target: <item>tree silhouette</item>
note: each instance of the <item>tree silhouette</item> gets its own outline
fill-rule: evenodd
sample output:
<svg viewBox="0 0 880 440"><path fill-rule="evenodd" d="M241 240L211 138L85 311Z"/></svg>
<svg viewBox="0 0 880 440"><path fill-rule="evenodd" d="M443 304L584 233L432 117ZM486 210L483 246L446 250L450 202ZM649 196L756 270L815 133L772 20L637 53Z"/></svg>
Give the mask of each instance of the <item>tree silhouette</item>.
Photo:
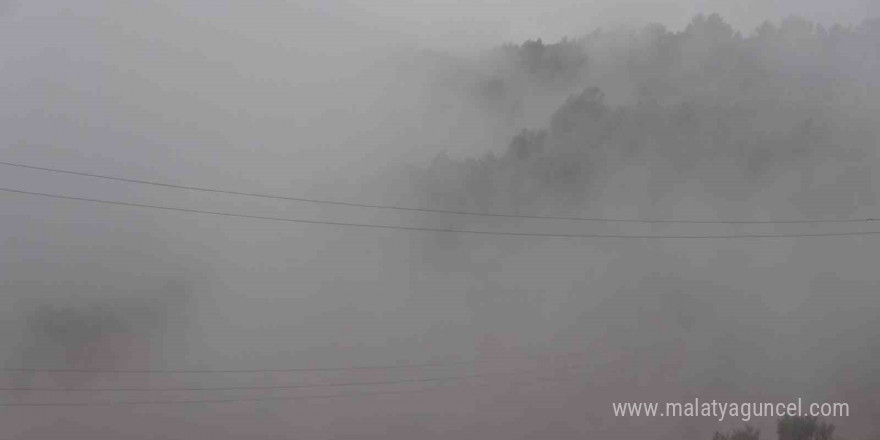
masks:
<svg viewBox="0 0 880 440"><path fill-rule="evenodd" d="M760 440L760 431L749 425L747 425L743 428L733 430L726 434L719 432L714 433L713 440Z"/></svg>
<svg viewBox="0 0 880 440"><path fill-rule="evenodd" d="M796 417L786 416L779 419L777 425L778 440L831 440L835 429L835 425L824 422L819 422L818 417L804 416L806 417Z"/></svg>

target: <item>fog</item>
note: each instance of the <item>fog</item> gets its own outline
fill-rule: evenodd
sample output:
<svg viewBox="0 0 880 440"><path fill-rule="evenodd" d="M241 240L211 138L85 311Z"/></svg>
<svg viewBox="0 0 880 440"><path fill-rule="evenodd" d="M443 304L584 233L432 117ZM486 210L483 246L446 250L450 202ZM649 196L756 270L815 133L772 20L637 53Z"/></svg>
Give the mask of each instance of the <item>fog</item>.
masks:
<svg viewBox="0 0 880 440"><path fill-rule="evenodd" d="M851 417L833 418L836 438L865 439L878 435L880 345L880 249L876 232L880 117L880 7L872 1L720 1L375 2L325 1L210 2L194 0L56 2L0 0L0 163L0 193L0 439L204 438L563 439L704 438L746 424L739 419L614 417L610 402L719 400L761 402L804 400L850 403ZM754 418L748 422L773 439L776 418ZM163 184L153 185L29 168L45 168ZM109 205L95 200L172 208Z"/></svg>

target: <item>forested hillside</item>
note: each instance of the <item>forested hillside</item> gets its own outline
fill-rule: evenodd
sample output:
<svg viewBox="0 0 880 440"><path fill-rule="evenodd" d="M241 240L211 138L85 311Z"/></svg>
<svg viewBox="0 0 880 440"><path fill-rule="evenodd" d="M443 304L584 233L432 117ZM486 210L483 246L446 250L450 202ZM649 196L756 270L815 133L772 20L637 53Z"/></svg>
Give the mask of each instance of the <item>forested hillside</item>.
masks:
<svg viewBox="0 0 880 440"><path fill-rule="evenodd" d="M488 55L491 74L470 77L477 92L471 98L487 103L487 112L525 108L538 87L544 100L555 92L559 105L545 121L511 136L507 151L481 153L476 145L472 157L439 157L417 184L431 206L494 212L579 212L592 209L603 194L614 193L614 203L653 217L672 217L668 195L694 181L701 183L701 194L689 194L710 205L720 216L750 218L751 212L735 212L747 201L762 203L760 195L773 189L783 176L800 181L803 189L791 195L791 206L765 206L769 210L785 208L812 219L852 216L860 207L873 206L871 171L863 159L876 156L877 130L868 110L879 103L876 71L880 57L880 21L867 21L856 27L824 27L796 18L765 24L746 36L735 31L717 15L695 17L685 30L674 32L655 25L638 31L599 31L577 39L547 45L539 40L504 47ZM624 190L628 168L644 167L648 177L640 189Z"/></svg>

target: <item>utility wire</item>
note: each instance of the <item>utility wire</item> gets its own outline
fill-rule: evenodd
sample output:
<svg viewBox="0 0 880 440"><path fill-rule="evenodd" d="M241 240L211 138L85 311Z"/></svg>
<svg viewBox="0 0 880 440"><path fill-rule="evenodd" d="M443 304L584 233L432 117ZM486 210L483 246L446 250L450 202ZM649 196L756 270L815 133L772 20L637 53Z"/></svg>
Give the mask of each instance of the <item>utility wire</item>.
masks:
<svg viewBox="0 0 880 440"><path fill-rule="evenodd" d="M0 403L0 407L80 407L84 406L93 407L145 405L197 404L218 403L258 402L265 401L289 401L313 399L354 397L376 395L395 395L414 394L429 391L436 388L428 388L424 389L404 392L400 391L386 391L351 393L328 395L295 396L281 397L230 398L224 399L188 400L131 401L85 402L58 403L54 402L22 403Z"/></svg>
<svg viewBox="0 0 880 440"><path fill-rule="evenodd" d="M284 396L252 397L244 397L217 399L178 400L130 401L79 402L36 402L32 403L12 402L6 402L0 403L0 407L98 407L117 406L150 405L196 404L219 403L230 403L272 401L292 401L299 400L355 397L377 395L404 395L421 393L445 389L442 387L430 387L406 391L370 391L354 393L344 393L328 395ZM561 382L561 378L555 377L510 383L516 385L549 382ZM491 383L473 384L480 387Z"/></svg>
<svg viewBox="0 0 880 440"><path fill-rule="evenodd" d="M19 194L69 200L82 201L102 204L204 214L230 217L278 221L295 223L396 230L431 232L441 232L484 235L518 236L573 238L617 238L640 239L721 239L748 238L784 238L807 237L852 236L880 235L880 231L834 232L830 233L759 234L731 235L617 235L595 234L541 233L527 233L492 231L482 231L440 228L417 227L355 223L323 221L239 214L225 212L201 210L135 203L123 202L27 191L5 188L0 188L0 191Z"/></svg>
<svg viewBox="0 0 880 440"><path fill-rule="evenodd" d="M0 391L44 391L67 392L93 392L116 391L141 391L145 392L174 391L205 391L258 390L293 389L335 387L358 386L386 385L406 383L413 383L459 381L474 378L501 376L511 376L534 372L537 369L529 369L519 371L486 373L430 378L359 382L337 383L307 384L280 385L270 386L236 386L214 387L174 387L168 388L134 387L76 388L46 388L24 387L0 387Z"/></svg>
<svg viewBox="0 0 880 440"><path fill-rule="evenodd" d="M301 372L329 372L348 371L408 369L483 364L492 364L492 360L473 360L469 361L457 361L411 364L399 364L364 366L342 367L270 369L167 369L163 370L135 369L118 370L108 369L49 369L27 368L0 368L0 372L50 373L92 373L97 374L101 373L112 374L155 374L198 373L254 373ZM586 355L586 352L570 352L561 354L544 356L546 358L560 359Z"/></svg>
<svg viewBox="0 0 880 440"><path fill-rule="evenodd" d="M477 361L455 361L451 362L444 362L397 365L358 366L348 367L331 367L272 369L228 369L224 370L202 369L169 369L165 370L135 369L118 370L110 369L50 369L28 368L0 368L0 372L48 373L91 373L98 374L102 373L111 374L183 374L191 373L206 374L262 373L307 372L325 372L396 369L409 369L477 364Z"/></svg>
<svg viewBox="0 0 880 440"><path fill-rule="evenodd" d="M264 198L269 199L366 208L396 210L403 211L506 218L527 219L562 220L581 221L627 223L700 224L785 224L808 223L847 223L870 222L879 220L873 218L829 220L781 220L771 221L719 220L676 220L607 218L593 217L539 216L492 213L469 211L460 211L372 204L332 201L319 199L279 196L259 193L236 191L142 180L103 175L53 168L43 167L0 161L0 165L57 173L124 182L213 193Z"/></svg>

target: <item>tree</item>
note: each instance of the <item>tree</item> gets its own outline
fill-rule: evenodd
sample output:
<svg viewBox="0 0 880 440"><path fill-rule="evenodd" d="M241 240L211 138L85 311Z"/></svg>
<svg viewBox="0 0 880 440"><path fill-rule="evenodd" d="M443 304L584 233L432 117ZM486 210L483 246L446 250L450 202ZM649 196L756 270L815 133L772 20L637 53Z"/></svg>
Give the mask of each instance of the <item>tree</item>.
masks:
<svg viewBox="0 0 880 440"><path fill-rule="evenodd" d="M527 159L534 154L540 151L543 147L544 139L546 136L546 131L542 130L538 131L531 131L524 128L519 134L515 136L509 145L510 153L519 160L523 160Z"/></svg>
<svg viewBox="0 0 880 440"><path fill-rule="evenodd" d="M819 422L817 417L812 417L808 416L802 417L796 417L786 416L778 420L777 427L778 440L831 440L835 429L835 425L824 422Z"/></svg>
<svg viewBox="0 0 880 440"><path fill-rule="evenodd" d="M760 440L760 431L749 425L747 425L743 428L733 430L726 434L716 431L713 437L713 440Z"/></svg>

